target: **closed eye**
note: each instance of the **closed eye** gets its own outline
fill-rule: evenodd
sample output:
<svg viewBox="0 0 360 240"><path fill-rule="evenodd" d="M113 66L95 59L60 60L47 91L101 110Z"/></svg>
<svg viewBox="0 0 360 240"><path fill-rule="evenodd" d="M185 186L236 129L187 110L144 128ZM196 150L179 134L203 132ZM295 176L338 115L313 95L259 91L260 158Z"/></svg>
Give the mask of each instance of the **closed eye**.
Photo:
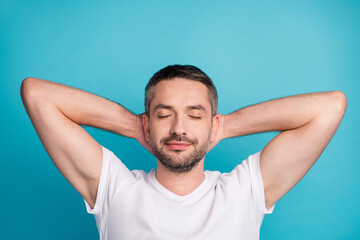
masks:
<svg viewBox="0 0 360 240"><path fill-rule="evenodd" d="M158 116L159 119L160 117L160 119L169 117L171 115L161 115L163 116Z"/></svg>
<svg viewBox="0 0 360 240"><path fill-rule="evenodd" d="M201 117L197 116L189 115L191 118L196 119L201 119Z"/></svg>

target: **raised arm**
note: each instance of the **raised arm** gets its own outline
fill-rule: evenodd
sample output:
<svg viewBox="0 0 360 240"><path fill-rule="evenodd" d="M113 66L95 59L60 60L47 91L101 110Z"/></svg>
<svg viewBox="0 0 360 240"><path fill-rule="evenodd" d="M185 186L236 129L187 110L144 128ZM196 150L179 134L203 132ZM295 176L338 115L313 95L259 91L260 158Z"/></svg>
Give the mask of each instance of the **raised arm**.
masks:
<svg viewBox="0 0 360 240"><path fill-rule="evenodd" d="M346 96L340 91L332 91L328 92L321 92L297 95L276 99L247 107L241 109L225 116L221 115L222 121L218 136L218 142L222 139L262 132L273 131L282 131L267 144L262 151L260 158L260 165L264 186L266 207L269 208L291 189L294 185L298 183L310 169L322 153L335 133L345 113L347 105Z"/></svg>
<svg viewBox="0 0 360 240"><path fill-rule="evenodd" d="M142 131L141 122L140 117L133 114L120 105L96 95L85 91L51 81L33 78L26 78L22 83L20 91L24 106L39 137L45 149L57 168L70 183L84 198L94 208L97 193L98 183L100 178L102 163L102 147L79 125L85 125L103 129L131 138L141 139Z"/></svg>

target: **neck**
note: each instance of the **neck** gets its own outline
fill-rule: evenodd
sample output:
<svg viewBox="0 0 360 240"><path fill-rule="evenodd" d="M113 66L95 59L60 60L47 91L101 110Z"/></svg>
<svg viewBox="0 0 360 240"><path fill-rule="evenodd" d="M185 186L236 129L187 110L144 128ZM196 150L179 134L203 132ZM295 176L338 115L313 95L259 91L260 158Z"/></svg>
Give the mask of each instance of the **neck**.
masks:
<svg viewBox="0 0 360 240"><path fill-rule="evenodd" d="M172 172L167 169L157 160L157 170L155 176L158 182L167 189L172 192L178 195L183 196L189 194L194 191L198 187L199 187L205 179L204 170L204 159L202 159L195 168L189 172L183 173L176 173Z"/></svg>

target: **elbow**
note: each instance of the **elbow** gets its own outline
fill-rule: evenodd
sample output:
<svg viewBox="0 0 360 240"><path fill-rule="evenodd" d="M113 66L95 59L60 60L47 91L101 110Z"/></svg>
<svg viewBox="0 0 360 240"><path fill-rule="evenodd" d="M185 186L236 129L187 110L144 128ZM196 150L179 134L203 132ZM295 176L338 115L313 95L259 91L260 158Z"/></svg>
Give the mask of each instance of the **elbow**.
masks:
<svg viewBox="0 0 360 240"><path fill-rule="evenodd" d="M37 79L35 78L28 77L23 80L20 87L20 94L23 101L27 99L32 98L36 95L36 91Z"/></svg>
<svg viewBox="0 0 360 240"><path fill-rule="evenodd" d="M347 106L347 99L345 94L341 91L329 91L327 95L326 100L323 105L321 110L320 111L325 114L326 114L327 117L333 116L330 118L336 118L343 117L345 113Z"/></svg>
<svg viewBox="0 0 360 240"><path fill-rule="evenodd" d="M347 98L344 92L340 91L333 91L334 99L334 107L335 107L337 112L340 113L344 114L346 110L347 106Z"/></svg>

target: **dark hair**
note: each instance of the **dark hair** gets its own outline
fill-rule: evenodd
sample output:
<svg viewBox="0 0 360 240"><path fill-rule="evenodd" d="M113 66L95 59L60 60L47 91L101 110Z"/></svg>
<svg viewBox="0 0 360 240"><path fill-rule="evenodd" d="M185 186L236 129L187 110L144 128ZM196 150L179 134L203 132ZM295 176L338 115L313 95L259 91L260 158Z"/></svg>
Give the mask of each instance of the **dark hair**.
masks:
<svg viewBox="0 0 360 240"><path fill-rule="evenodd" d="M201 82L208 88L209 92L209 101L211 105L212 112L212 116L216 115L217 113L218 98L217 91L212 81L203 71L196 67L191 65L181 65L175 64L177 65L170 65L160 70L153 75L149 81L145 89L145 113L149 116L150 107L150 103L154 96L154 88L156 84L163 80L171 80L175 78L184 78L189 80Z"/></svg>

